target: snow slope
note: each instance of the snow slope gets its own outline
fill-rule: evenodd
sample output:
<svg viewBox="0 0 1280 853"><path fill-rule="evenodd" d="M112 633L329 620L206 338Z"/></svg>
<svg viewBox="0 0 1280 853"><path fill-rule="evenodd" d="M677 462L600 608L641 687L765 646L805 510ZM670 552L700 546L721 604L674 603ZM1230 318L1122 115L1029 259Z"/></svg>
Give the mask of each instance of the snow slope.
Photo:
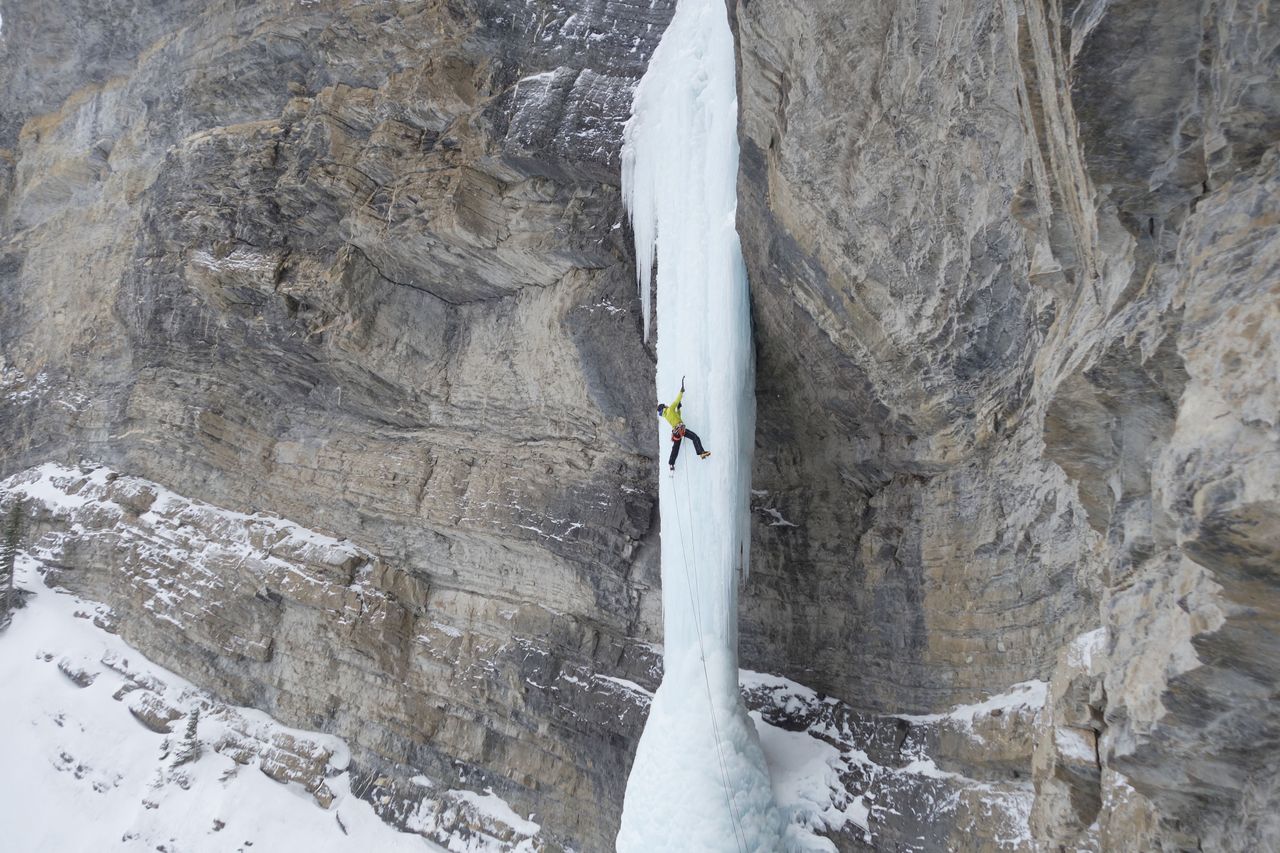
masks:
<svg viewBox="0 0 1280 853"><path fill-rule="evenodd" d="M399 832L379 818L369 803L352 793L380 792L383 782L368 772L352 779L349 748L337 737L288 728L260 711L227 705L142 656L108 629L118 618L105 606L42 585L43 563L24 552L18 560L17 586L35 593L0 635L0 750L5 770L0 776L0 849L17 853L129 850L198 853L202 851L378 851L382 853L441 850L469 853L535 850L539 826L489 791L444 790L420 776L421 798L406 824L419 835ZM73 477L69 471L47 466L0 483L0 490L67 512L106 512L93 487L105 468ZM280 518L263 517L256 522L277 527L307 547L329 548L332 541ZM174 551L175 559L197 565L203 551ZM185 516L217 509L185 502ZM192 761L178 761L196 742L201 754ZM196 710L195 738L188 742L186 732ZM165 492L162 501L186 501Z"/></svg>
<svg viewBox="0 0 1280 853"><path fill-rule="evenodd" d="M241 850L300 851L422 851L443 849L417 836L401 833L383 823L368 804L350 794L346 746L336 738L288 729L253 710L221 707L180 678L146 661L118 638L93 624L102 607L43 587L36 572L39 563L24 555L19 561L18 586L37 592L0 638L0 678L6 699L0 705L0 751L7 767L0 777L0 826L4 826L5 849L19 853L119 850L202 852ZM279 783L261 772L262 756L238 765L226 745L242 737L270 742L282 734L326 760L333 775L323 782L334 799L327 812L299 782ZM137 682L148 683L177 708L204 708L196 730L203 754L194 761L178 765L187 718L175 719L171 736L148 729L130 710Z"/></svg>
<svg viewBox="0 0 1280 853"><path fill-rule="evenodd" d="M735 223L738 150L733 45L724 4L718 0L682 0L636 92L623 150L623 185L634 228L647 335L653 261L657 261L657 395L670 403L687 373L688 389L683 408L685 422L701 436L713 457L703 462L686 445L673 476L660 477L664 635L664 679L654 698L628 783L618 850L776 851L782 848L782 819L774 803L765 758L737 688L737 598L739 578L748 565L749 484L754 423L752 356L747 283ZM670 446L669 431L655 415L659 457L665 462Z"/></svg>

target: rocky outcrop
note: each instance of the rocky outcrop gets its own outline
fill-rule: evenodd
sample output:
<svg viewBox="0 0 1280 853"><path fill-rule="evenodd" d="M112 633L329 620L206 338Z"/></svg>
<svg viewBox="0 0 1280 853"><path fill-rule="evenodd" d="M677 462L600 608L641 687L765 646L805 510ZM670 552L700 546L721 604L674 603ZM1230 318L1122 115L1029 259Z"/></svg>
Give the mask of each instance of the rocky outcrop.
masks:
<svg viewBox="0 0 1280 853"><path fill-rule="evenodd" d="M599 649L599 666L553 651L572 624L561 614L433 588L363 548L266 513L246 514L185 498L154 483L100 466L44 465L6 480L5 493L24 502L28 549L46 568L44 581L113 603L93 613L94 621L162 665L180 669L215 695L318 730L342 732L353 753L352 786L389 820L443 842L474 816L459 792L484 791L540 816L539 844L554 850L569 833L586 835L612 815L573 817L575 798L591 796L591 770L613 777L624 746L638 738L649 694L611 673L632 668L650 685L657 662L647 650ZM213 747L243 764L252 760L272 779L301 782L327 808L333 793L323 788L326 760L274 735L254 741L252 732L228 722L229 730ZM114 668L132 679L118 695L143 726L176 734L190 703L143 678L131 676L126 662ZM78 684L95 676L73 662L58 664ZM448 622L451 607L465 608L467 621ZM609 655L633 655L619 665ZM423 777L439 791L424 792Z"/></svg>
<svg viewBox="0 0 1280 853"><path fill-rule="evenodd" d="M1046 684L1028 681L981 703L955 707L944 713L920 716L870 714L781 678L754 676L743 681L746 700L763 721L789 732L802 732L825 744L835 754L827 761L829 772L811 780L810 788L826 783L837 789L830 808L808 819L826 829L825 836L843 850L911 850L931 848L954 850L1027 850L1032 842L1027 818L1036 794L1024 760L1044 711ZM785 763L775 770L774 788L789 783Z"/></svg>
<svg viewBox="0 0 1280 853"><path fill-rule="evenodd" d="M1047 710L1020 759L1037 785L1031 825L1040 844L1086 849L1253 849L1275 845L1274 715L1263 698L1274 686L1277 529L1274 329L1279 321L1274 218L1280 97L1275 51L1280 32L1261 6L1192 2L1170 4L998 2L871 4L852 20L840 3L730 3L739 39L742 158L739 221L753 284L760 357L758 487L763 512L744 634L745 662L759 666L782 647L788 671L863 708L929 711L1031 677L1051 681Z"/></svg>
<svg viewBox="0 0 1280 853"><path fill-rule="evenodd" d="M98 4L5 4L0 13L0 340L0 476L46 462L90 459L236 513L266 511L349 541L361 556L314 567L315 584L255 576L281 543L268 531L244 564L226 554L208 565L221 605L177 626L146 608L139 573L176 594L202 580L187 565L110 537L68 545L66 583L125 612L130 642L225 697L349 739L362 766L494 786L516 806L543 816L547 842L604 850L613 839L635 730L593 737L578 715L614 712L543 689L561 670L647 678L648 642L659 638L648 420L652 359L642 340L618 188L618 149L632 89L670 14L671 2L280 3L164 3L142 10ZM105 535L150 511L121 493L119 513L100 518ZM348 584L361 565L386 598L370 610ZM430 634L440 654L411 678L410 651L420 634ZM226 529L193 527L215 549ZM479 681L461 674L483 658ZM137 570L110 579L118 560Z"/></svg>
<svg viewBox="0 0 1280 853"><path fill-rule="evenodd" d="M455 788L492 789L541 824L540 844L609 849L660 636L649 412L652 356L643 343L617 183L618 149L631 91L671 12L672 2L166 2L139 10L104 4L0 4L0 477L61 462L60 493L86 496L73 514L37 514L59 582L107 602L130 643L223 697L350 741L355 776L387 817L423 831L468 818L459 802L422 812L417 773ZM831 833L840 849L897 845L905 849L1262 849L1280 844L1274 762L1278 521L1277 387L1280 32L1265 6L1198 0L875 2L745 0L727 4L738 38L742 158L738 219L753 288L758 387L754 560L743 598L742 662L822 691L808 710L751 700L764 717L840 744L839 800L869 823ZM1041 683L1044 704L983 702ZM170 709L137 700L141 721L170 726Z"/></svg>

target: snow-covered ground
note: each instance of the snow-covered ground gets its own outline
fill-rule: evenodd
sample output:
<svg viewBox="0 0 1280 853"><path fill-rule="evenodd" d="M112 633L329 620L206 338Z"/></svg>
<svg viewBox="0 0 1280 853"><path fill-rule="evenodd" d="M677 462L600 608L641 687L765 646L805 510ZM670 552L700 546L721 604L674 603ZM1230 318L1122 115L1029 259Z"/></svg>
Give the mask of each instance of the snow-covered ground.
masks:
<svg viewBox="0 0 1280 853"><path fill-rule="evenodd" d="M840 775L845 768L845 760L839 748L805 731L791 731L766 723L759 712L752 712L751 717L757 728L768 764L776 803L789 819L787 834L788 846L795 850L836 851L835 845L818 833L843 830L850 826L865 831L868 826L868 810L862 799L848 794Z"/></svg>
<svg viewBox="0 0 1280 853"><path fill-rule="evenodd" d="M374 851L381 853L441 850L475 853L503 850L532 851L539 828L490 792L441 791L422 778L423 799L409 827L444 841L445 847L384 823L369 804L351 792L369 786L369 778L350 776L348 747L337 737L287 728L259 711L226 705L144 657L106 629L113 621L107 607L43 585L40 561L23 552L17 560L17 586L34 593L0 637L0 753L5 763L0 778L0 849L20 853L132 850L171 853ZM467 832L467 837L441 835L442 826L502 827L506 841L484 831Z"/></svg>
<svg viewBox="0 0 1280 853"><path fill-rule="evenodd" d="M0 707L0 751L6 768L0 776L0 816L5 849L19 853L126 850L196 853L203 851L422 851L443 849L418 836L398 832L381 821L368 804L351 795L346 746L336 738L288 729L257 711L221 705L174 674L147 661L118 638L94 624L103 607L42 586L36 560L22 554L18 563L17 586L36 592L0 637L0 679L5 695ZM319 759L325 768L324 791L310 792L299 782L277 782L263 772L271 753L249 756L244 742L294 745L303 761ZM139 718L149 710L133 697L146 697L187 714L170 721L172 735L153 731ZM186 730L195 709L202 709L195 726L200 756L183 763L179 758L194 751ZM318 804L317 797L332 800L327 811Z"/></svg>

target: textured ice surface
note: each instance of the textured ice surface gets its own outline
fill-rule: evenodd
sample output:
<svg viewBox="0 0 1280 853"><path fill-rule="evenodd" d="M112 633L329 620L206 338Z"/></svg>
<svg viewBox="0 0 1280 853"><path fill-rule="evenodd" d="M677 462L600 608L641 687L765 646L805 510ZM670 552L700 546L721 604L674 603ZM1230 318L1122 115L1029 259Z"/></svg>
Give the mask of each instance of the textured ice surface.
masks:
<svg viewBox="0 0 1280 853"><path fill-rule="evenodd" d="M682 0L636 92L623 150L623 185L633 222L648 335L653 265L656 261L657 396L669 403L687 374L684 419L714 454L703 462L686 446L673 474L660 476L665 677L655 696L628 783L618 850L782 850L782 820L774 802L763 752L738 692L736 652L737 587L748 560L749 485L754 417L751 334L747 283L735 226L738 153L733 45L724 4L715 0ZM659 457L664 463L670 447L669 432L655 415Z"/></svg>

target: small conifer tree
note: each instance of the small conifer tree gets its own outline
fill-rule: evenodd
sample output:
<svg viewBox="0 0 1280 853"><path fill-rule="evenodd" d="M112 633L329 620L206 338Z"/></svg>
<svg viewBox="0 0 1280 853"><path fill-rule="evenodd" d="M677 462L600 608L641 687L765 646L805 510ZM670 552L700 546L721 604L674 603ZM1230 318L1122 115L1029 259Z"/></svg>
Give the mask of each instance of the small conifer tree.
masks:
<svg viewBox="0 0 1280 853"><path fill-rule="evenodd" d="M199 708L195 706L189 714L185 732L176 753L173 766L177 767L198 760L202 753L202 747L198 736Z"/></svg>
<svg viewBox="0 0 1280 853"><path fill-rule="evenodd" d="M16 560L22 532L22 500L14 499L5 515L3 537L0 541L0 629L7 627L11 619L12 610L21 603L15 588Z"/></svg>

